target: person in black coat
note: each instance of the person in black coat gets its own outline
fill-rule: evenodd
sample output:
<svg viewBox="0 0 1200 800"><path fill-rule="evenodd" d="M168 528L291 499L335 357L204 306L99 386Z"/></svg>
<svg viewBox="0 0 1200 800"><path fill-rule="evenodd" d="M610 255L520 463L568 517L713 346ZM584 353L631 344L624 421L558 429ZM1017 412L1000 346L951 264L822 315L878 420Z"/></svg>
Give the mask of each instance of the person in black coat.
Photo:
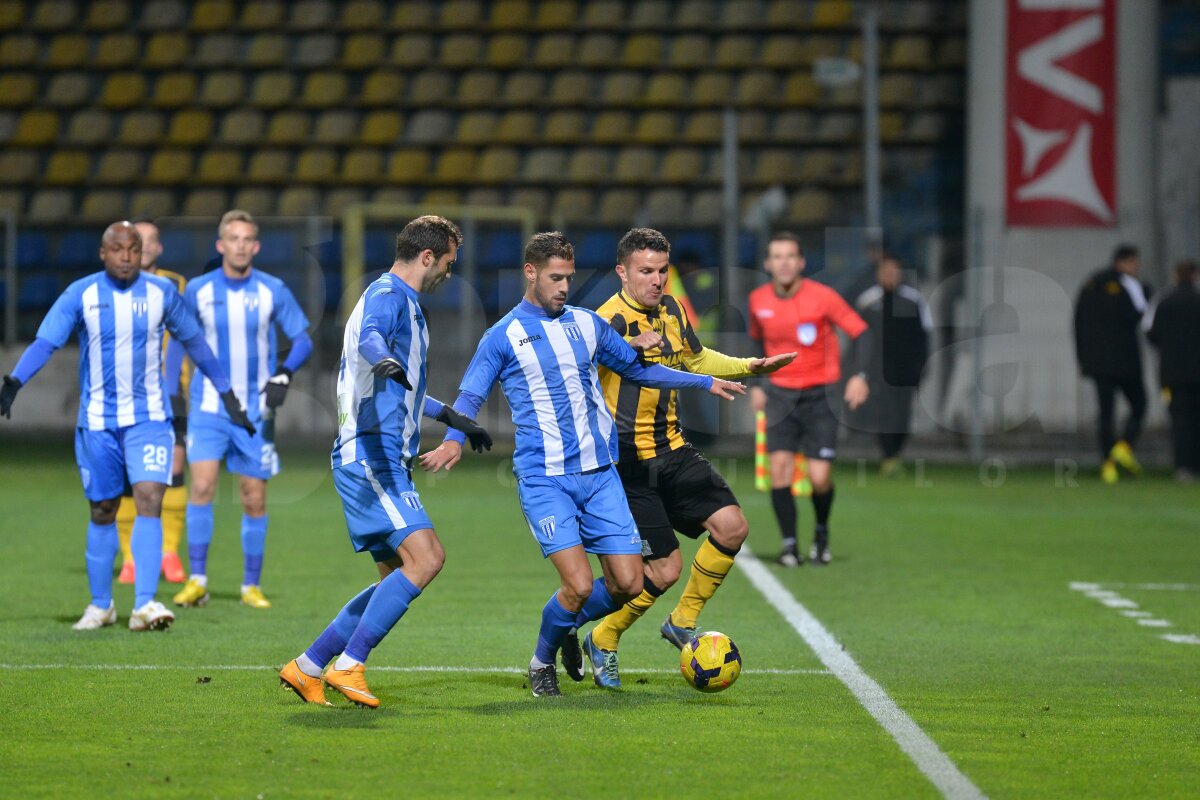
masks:
<svg viewBox="0 0 1200 800"><path fill-rule="evenodd" d="M1175 271L1175 286L1148 311L1143 324L1149 339L1160 351L1160 384L1169 400L1176 479L1182 482L1190 482L1200 475L1200 288L1197 284L1197 264L1191 261L1184 261L1177 265Z"/></svg>
<svg viewBox="0 0 1200 800"><path fill-rule="evenodd" d="M903 271L896 257L884 254L876 266L876 284L861 294L856 301L856 308L868 325L868 329L877 332L868 374L868 382L873 390L859 417L860 427L876 432L883 456L881 471L886 475L895 474L900 468L900 454L910 431L912 404L928 354L932 320L926 301L914 287L903 282Z"/></svg>
<svg viewBox="0 0 1200 800"><path fill-rule="evenodd" d="M1121 244L1114 252L1111 266L1092 275L1082 287L1075 307L1074 328L1077 357L1083 375L1092 379L1095 384L1099 408L1097 424L1099 445L1102 460L1101 477L1107 484L1118 481L1118 465L1134 474L1141 469L1133 454L1146 410L1146 396L1142 375L1142 365L1138 331L1150 291L1137 277L1140 267L1139 251L1133 245ZM1115 398L1119 390L1131 406L1122 437L1118 439L1115 432Z"/></svg>

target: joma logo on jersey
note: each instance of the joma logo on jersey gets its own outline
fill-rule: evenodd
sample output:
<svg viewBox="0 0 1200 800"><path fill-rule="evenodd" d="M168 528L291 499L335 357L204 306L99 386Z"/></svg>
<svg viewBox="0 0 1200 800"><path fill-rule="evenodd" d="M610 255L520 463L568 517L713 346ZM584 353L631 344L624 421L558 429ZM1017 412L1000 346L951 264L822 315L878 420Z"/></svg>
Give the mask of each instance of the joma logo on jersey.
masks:
<svg viewBox="0 0 1200 800"><path fill-rule="evenodd" d="M518 346L522 346L526 344L535 341L540 340L544 337L538 334L535 334L519 340L518 342Z"/></svg>
<svg viewBox="0 0 1200 800"><path fill-rule="evenodd" d="M574 323L564 323L562 327L569 340L578 341L582 339L582 333L578 326Z"/></svg>

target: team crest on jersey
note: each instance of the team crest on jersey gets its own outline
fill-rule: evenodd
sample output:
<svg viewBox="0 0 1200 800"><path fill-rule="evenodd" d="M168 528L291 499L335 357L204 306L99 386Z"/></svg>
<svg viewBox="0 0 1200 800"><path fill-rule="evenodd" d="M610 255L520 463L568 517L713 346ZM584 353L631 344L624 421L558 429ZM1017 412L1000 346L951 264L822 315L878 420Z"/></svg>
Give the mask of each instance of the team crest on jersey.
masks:
<svg viewBox="0 0 1200 800"><path fill-rule="evenodd" d="M406 505L415 511L419 511L422 510L422 505L419 496L417 492L401 492L401 498Z"/></svg>
<svg viewBox="0 0 1200 800"><path fill-rule="evenodd" d="M544 538L549 540L553 540L555 531L555 517L554 515L539 520L538 525Z"/></svg>
<svg viewBox="0 0 1200 800"><path fill-rule="evenodd" d="M577 324L570 322L562 324L562 326L567 338L573 341L580 341L582 338L582 334Z"/></svg>
<svg viewBox="0 0 1200 800"><path fill-rule="evenodd" d="M815 324L810 322L806 322L800 324L797 328L797 338L800 344L804 346L810 346L814 344L817 338L817 328Z"/></svg>
<svg viewBox="0 0 1200 800"><path fill-rule="evenodd" d="M259 306L259 298L257 294L246 294L243 298L244 307L248 310L256 310Z"/></svg>
<svg viewBox="0 0 1200 800"><path fill-rule="evenodd" d="M143 299L135 299L130 302L134 314L139 316L148 314L149 304L147 300Z"/></svg>

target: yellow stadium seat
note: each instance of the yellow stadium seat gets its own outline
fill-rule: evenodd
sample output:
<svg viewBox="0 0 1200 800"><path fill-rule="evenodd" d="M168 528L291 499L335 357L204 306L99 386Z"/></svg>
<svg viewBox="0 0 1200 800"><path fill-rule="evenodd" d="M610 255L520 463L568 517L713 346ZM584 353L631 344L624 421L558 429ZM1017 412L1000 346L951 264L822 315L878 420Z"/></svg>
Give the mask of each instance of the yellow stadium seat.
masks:
<svg viewBox="0 0 1200 800"><path fill-rule="evenodd" d="M794 143L805 142L813 136L813 123L811 111L790 109L775 115L772 121L771 139L781 142Z"/></svg>
<svg viewBox="0 0 1200 800"><path fill-rule="evenodd" d="M328 217L341 218L347 208L352 205L365 202L366 198L366 191L358 188L337 188L323 194L323 214Z"/></svg>
<svg viewBox="0 0 1200 800"><path fill-rule="evenodd" d="M87 59L90 49L90 43L89 38L81 34L58 34L51 39L45 55L44 62L47 67L58 70L67 69L83 65Z"/></svg>
<svg viewBox="0 0 1200 800"><path fill-rule="evenodd" d="M967 56L967 44L965 38L958 36L954 36L943 39L937 48L936 64L939 69L957 69L965 65Z"/></svg>
<svg viewBox="0 0 1200 800"><path fill-rule="evenodd" d="M788 35L772 35L764 42L760 60L761 66L772 69L793 69L803 65L803 51L799 37Z"/></svg>
<svg viewBox="0 0 1200 800"><path fill-rule="evenodd" d="M889 112L881 113L879 122L881 139L885 142L894 142L903 139L905 130L905 124L904 115L900 113Z"/></svg>
<svg viewBox="0 0 1200 800"><path fill-rule="evenodd" d="M400 73L388 71L377 71L369 74L364 81L360 96L360 102L365 105L372 106L393 106L399 103L403 97L405 88L404 76Z"/></svg>
<svg viewBox="0 0 1200 800"><path fill-rule="evenodd" d="M591 75L585 72L577 71L564 71L556 74L551 84L549 96L552 104L557 105L571 105L579 102L581 98L588 98L592 97L593 80Z"/></svg>
<svg viewBox="0 0 1200 800"><path fill-rule="evenodd" d="M531 71L519 71L511 74L505 83L503 93L503 101L510 105L536 105L542 101L546 93L545 77L542 73Z"/></svg>
<svg viewBox="0 0 1200 800"><path fill-rule="evenodd" d="M674 21L676 28L705 28L711 26L718 18L718 7L712 0L683 0L676 11Z"/></svg>
<svg viewBox="0 0 1200 800"><path fill-rule="evenodd" d="M717 66L723 69L738 69L752 66L755 62L758 45L756 38L748 35L734 34L721 36L716 45L714 60Z"/></svg>
<svg viewBox="0 0 1200 800"><path fill-rule="evenodd" d="M723 125L721 112L713 111L695 111L688 115L685 120L681 137L682 141L691 144L711 144L721 141Z"/></svg>
<svg viewBox="0 0 1200 800"><path fill-rule="evenodd" d="M309 108L326 108L344 104L347 98L349 85L346 75L340 72L322 72L310 74L305 80L299 104Z"/></svg>
<svg viewBox="0 0 1200 800"><path fill-rule="evenodd" d="M265 119L263 113L257 109L247 108L238 108L227 113L223 116L217 138L219 143L238 145L255 145L262 138L265 127Z"/></svg>
<svg viewBox="0 0 1200 800"><path fill-rule="evenodd" d="M500 96L500 74L491 70L473 70L464 74L460 80L457 91L457 99L464 107L471 107L489 105L495 102L496 98Z"/></svg>
<svg viewBox="0 0 1200 800"><path fill-rule="evenodd" d="M168 189L141 189L133 192L129 200L129 207L128 211L131 216L145 215L154 218L172 216L176 214L177 205L173 190ZM239 209L246 207L238 205Z"/></svg>
<svg viewBox="0 0 1200 800"><path fill-rule="evenodd" d="M0 73L0 107L20 107L32 104L38 96L38 82L35 76L28 74L6 73Z"/></svg>
<svg viewBox="0 0 1200 800"><path fill-rule="evenodd" d="M916 81L911 74L896 73L882 75L879 82L879 101L881 106L888 107L904 108L912 104L916 96L917 88Z"/></svg>
<svg viewBox="0 0 1200 800"><path fill-rule="evenodd" d="M581 141L584 137L586 126L586 117L584 112L575 110L558 110L550 113L547 117L541 139L552 144L573 144Z"/></svg>
<svg viewBox="0 0 1200 800"><path fill-rule="evenodd" d="M620 62L623 67L638 69L657 67L661 66L664 54L664 50L662 38L656 34L642 33L630 36L625 42Z"/></svg>
<svg viewBox="0 0 1200 800"><path fill-rule="evenodd" d="M635 29L662 30L669 30L671 19L671 5L669 0L639 0L631 5L629 25Z"/></svg>
<svg viewBox="0 0 1200 800"><path fill-rule="evenodd" d="M122 109L129 108L139 105L144 101L146 94L146 81L142 73L131 72L110 74L105 81L100 98L100 105L106 108Z"/></svg>
<svg viewBox="0 0 1200 800"><path fill-rule="evenodd" d="M651 181L656 172L659 159L655 150L647 147L626 147L619 150L612 171L612 176L616 181L624 183L647 183Z"/></svg>
<svg viewBox="0 0 1200 800"><path fill-rule="evenodd" d="M591 221L595 204L595 198L592 190L579 188L569 188L561 190L555 195L552 214L556 222L560 220L568 224Z"/></svg>
<svg viewBox="0 0 1200 800"><path fill-rule="evenodd" d="M41 180L45 185L68 186L82 185L90 175L91 163L89 155L85 152L68 150L56 150L50 156Z"/></svg>
<svg viewBox="0 0 1200 800"><path fill-rule="evenodd" d="M792 0L772 0L768 8L766 19L767 26L773 30L793 30L807 24L807 6Z"/></svg>
<svg viewBox="0 0 1200 800"><path fill-rule="evenodd" d="M674 36L671 42L668 60L670 67L689 69L706 67L713 62L713 48L710 39L705 35L693 33L684 33Z"/></svg>
<svg viewBox="0 0 1200 800"><path fill-rule="evenodd" d="M87 14L84 24L84 28L90 31L105 31L125 28L130 22L130 4L124 0L98 0L87 4Z"/></svg>
<svg viewBox="0 0 1200 800"><path fill-rule="evenodd" d="M137 110L126 113L121 119L118 137L119 143L127 145L148 145L157 144L162 137L165 129L163 116L159 112L148 110Z"/></svg>
<svg viewBox="0 0 1200 800"><path fill-rule="evenodd" d="M246 55L246 63L250 66L257 68L275 68L283 65L287 58L290 41L286 35L275 32L267 32L254 35L250 40Z"/></svg>
<svg viewBox="0 0 1200 800"><path fill-rule="evenodd" d="M238 183L244 178L242 153L238 150L220 149L206 151L200 157L193 182L203 185L220 185Z"/></svg>
<svg viewBox="0 0 1200 800"><path fill-rule="evenodd" d="M637 216L641 206L641 191L637 189L621 188L605 190L600 197L595 219L602 225L616 227L625 227L631 224Z"/></svg>
<svg viewBox="0 0 1200 800"><path fill-rule="evenodd" d="M384 170L385 164L382 151L375 148L357 148L349 151L343 160L341 167L340 181L347 184L358 185L373 184L382 181L385 174Z"/></svg>
<svg viewBox="0 0 1200 800"><path fill-rule="evenodd" d="M177 108L193 104L196 93L196 73L190 72L170 72L162 74L156 81L150 103L153 108Z"/></svg>
<svg viewBox="0 0 1200 800"><path fill-rule="evenodd" d="M230 66L237 64L241 57L242 47L240 38L232 34L220 33L202 35L196 41L192 57L192 62L201 67L208 68Z"/></svg>
<svg viewBox="0 0 1200 800"><path fill-rule="evenodd" d="M371 33L360 33L349 36L345 41L342 53L341 64L343 68L356 70L372 68L383 61L386 53L386 41L382 35Z"/></svg>
<svg viewBox="0 0 1200 800"><path fill-rule="evenodd" d="M334 145L344 145L354 140L358 131L359 123L359 118L356 112L339 109L321 112L317 119L312 140L319 144Z"/></svg>
<svg viewBox="0 0 1200 800"><path fill-rule="evenodd" d="M446 72L435 70L428 70L418 73L412 80L410 91L411 102L418 107L424 107L444 104L447 100L452 98L455 82L453 76Z"/></svg>
<svg viewBox="0 0 1200 800"><path fill-rule="evenodd" d="M215 219L229 209L227 192L221 189L206 188L189 191L184 201L181 211L183 216L203 218L207 217Z"/></svg>
<svg viewBox="0 0 1200 800"><path fill-rule="evenodd" d="M168 143L178 145L198 145L207 143L212 137L214 126L213 116L208 111L197 109L187 109L176 112L170 122L166 139Z"/></svg>
<svg viewBox="0 0 1200 800"><path fill-rule="evenodd" d="M785 105L807 107L815 106L820 101L820 88L809 72L793 72L785 80L780 99Z"/></svg>
<svg viewBox="0 0 1200 800"><path fill-rule="evenodd" d="M332 182L336 179L338 172L338 156L334 150L326 148L311 148L301 152L297 160L294 175L295 180L306 183L325 183Z"/></svg>
<svg viewBox="0 0 1200 800"><path fill-rule="evenodd" d="M591 147L579 147L572 152L568 160L566 176L569 181L574 184L603 182L610 177L612 169L612 156L606 149Z"/></svg>
<svg viewBox="0 0 1200 800"><path fill-rule="evenodd" d="M6 149L0 151L0 183L11 185L23 185L31 182L35 182L40 171L40 164L36 152L20 150Z"/></svg>
<svg viewBox="0 0 1200 800"><path fill-rule="evenodd" d="M251 154L247 168L248 183L259 184L280 184L290 180L292 175L292 156L287 151L274 149L258 149Z"/></svg>
<svg viewBox="0 0 1200 800"><path fill-rule="evenodd" d="M390 145L398 141L403 131L403 118L399 112L378 110L369 112L364 118L360 131L360 141L365 144L378 145Z"/></svg>
<svg viewBox="0 0 1200 800"><path fill-rule="evenodd" d="M498 0L493 5L492 12L489 19L489 24L493 29L504 30L520 30L526 27L533 16L533 9L529 0Z"/></svg>
<svg viewBox="0 0 1200 800"><path fill-rule="evenodd" d="M829 193L822 190L809 188L801 191L794 197L788 207L787 216L788 220L795 224L802 226L814 226L826 224L830 219L832 208L832 201Z"/></svg>
<svg viewBox="0 0 1200 800"><path fill-rule="evenodd" d="M128 212L126 193L120 190L108 189L96 189L87 192L80 207L79 216L80 221L87 224L102 224L126 217Z"/></svg>
<svg viewBox="0 0 1200 800"><path fill-rule="evenodd" d="M153 30L180 29L186 25L187 17L187 4L179 0L151 0L141 5L138 24L142 29Z"/></svg>
<svg viewBox="0 0 1200 800"><path fill-rule="evenodd" d="M634 139L640 143L659 144L666 144L675 141L678 131L676 114L668 111L647 111L640 116L634 130Z"/></svg>
<svg viewBox="0 0 1200 800"><path fill-rule="evenodd" d="M561 182L566 171L566 156L563 150L555 148L533 148L528 153L525 160L522 176L525 181L539 183Z"/></svg>
<svg viewBox="0 0 1200 800"><path fill-rule="evenodd" d="M644 78L640 73L629 71L608 72L604 77L601 87L601 97L602 105L609 106L617 106L634 104L641 100L643 92Z"/></svg>
<svg viewBox="0 0 1200 800"><path fill-rule="evenodd" d="M117 149L105 151L101 156L97 166L95 180L98 184L107 185L125 185L139 182L145 173L145 159L142 153L136 150Z"/></svg>
<svg viewBox="0 0 1200 800"><path fill-rule="evenodd" d="M540 120L540 115L536 113L527 111L509 111L501 118L495 133L496 142L508 144L528 145L533 143L537 136Z"/></svg>
<svg viewBox="0 0 1200 800"><path fill-rule="evenodd" d="M447 141L453 132L454 120L450 112L439 109L426 109L415 113L409 119L407 129L407 137L410 142L433 144L441 144Z"/></svg>
<svg viewBox="0 0 1200 800"><path fill-rule="evenodd" d="M25 34L9 34L0 41L0 66L7 67L20 67L32 64L37 59L40 47L36 37Z"/></svg>
<svg viewBox="0 0 1200 800"><path fill-rule="evenodd" d="M810 148L805 150L795 174L797 181L803 183L818 183L828 181L836 174L838 163L837 151L820 148Z"/></svg>
<svg viewBox="0 0 1200 800"><path fill-rule="evenodd" d="M259 31L276 30L282 27L285 19L285 3L280 0L251 0L243 6L238 25L240 29L247 31Z"/></svg>
<svg viewBox="0 0 1200 800"><path fill-rule="evenodd" d="M245 210L253 215L260 216L267 216L274 212L276 204L276 193L272 190L253 187L238 190L232 199L232 207Z"/></svg>
<svg viewBox="0 0 1200 800"><path fill-rule="evenodd" d="M767 11L763 3L758 0L739 0L735 2L721 3L721 15L719 23L722 29L727 30L753 28L759 27L765 22Z"/></svg>
<svg viewBox="0 0 1200 800"><path fill-rule="evenodd" d="M191 30L199 32L209 32L223 30L232 26L235 18L235 12L234 3L227 0L200 0L193 5L190 26Z"/></svg>
<svg viewBox="0 0 1200 800"><path fill-rule="evenodd" d="M449 30L471 29L479 27L483 22L483 3L479 0L446 0L440 4L442 9L439 21L442 28Z"/></svg>
<svg viewBox="0 0 1200 800"><path fill-rule="evenodd" d="M125 33L115 33L102 36L96 46L95 54L91 63L98 68L108 70L131 65L139 58L141 50L141 43L136 35Z"/></svg>
<svg viewBox="0 0 1200 800"><path fill-rule="evenodd" d="M569 28L575 23L578 13L575 0L543 0L538 6L533 22L533 27L540 31L561 30Z"/></svg>
<svg viewBox="0 0 1200 800"><path fill-rule="evenodd" d="M785 182L795 174L797 157L795 152L789 149L771 148L759 151L755 160L755 165L752 182L761 185L768 185Z"/></svg>
<svg viewBox="0 0 1200 800"><path fill-rule="evenodd" d="M462 195L460 191L456 189L433 188L425 191L421 197L421 204L436 209L460 205L462 201Z"/></svg>
<svg viewBox="0 0 1200 800"><path fill-rule="evenodd" d="M705 72L698 75L692 84L692 100L695 105L703 107L722 107L732 102L734 95L733 77L727 72Z"/></svg>
<svg viewBox="0 0 1200 800"><path fill-rule="evenodd" d="M8 2L0 5L0 30L14 30L20 28L24 23L25 10L23 2Z"/></svg>
<svg viewBox="0 0 1200 800"><path fill-rule="evenodd" d="M76 16L77 8L76 3L65 0L39 0L33 7L29 21L29 28L40 31L46 31L63 30L76 24Z"/></svg>
<svg viewBox="0 0 1200 800"><path fill-rule="evenodd" d="M920 70L932 68L933 64L930 39L924 36L902 36L896 38L889 49L885 62L891 69L911 69Z"/></svg>
<svg viewBox="0 0 1200 800"><path fill-rule="evenodd" d="M597 30L623 27L626 20L626 11L625 4L619 0L588 0L584 4L583 10L584 14L582 27L586 30Z"/></svg>
<svg viewBox="0 0 1200 800"><path fill-rule="evenodd" d="M501 34L491 37L487 46L486 61L488 65L498 68L513 68L521 66L529 60L529 42L526 36L515 34Z"/></svg>
<svg viewBox="0 0 1200 800"><path fill-rule="evenodd" d="M62 222L72 216L74 205L73 194L71 190L63 189L44 189L36 192L31 199L25 218L31 223L50 224Z"/></svg>
<svg viewBox="0 0 1200 800"><path fill-rule="evenodd" d="M656 107L688 104L690 94L688 80L686 76L682 74L669 72L653 73L647 82L642 100L643 104Z"/></svg>
<svg viewBox="0 0 1200 800"><path fill-rule="evenodd" d="M737 116L739 141L750 143L766 140L769 136L770 116L767 112L750 109L743 109Z"/></svg>
<svg viewBox="0 0 1200 800"><path fill-rule="evenodd" d="M251 101L253 105L271 109L281 107L290 103L295 91L295 79L291 73L282 71L260 73L255 79L252 87Z"/></svg>
<svg viewBox="0 0 1200 800"><path fill-rule="evenodd" d="M839 57L848 55L845 51L845 39L842 37L826 35L808 35L800 39L801 52L799 56L801 65L810 65L820 58Z"/></svg>
<svg viewBox="0 0 1200 800"><path fill-rule="evenodd" d="M388 167L387 178L389 182L401 183L422 182L430 176L431 158L429 151L424 149L404 148L393 151L388 161Z"/></svg>
<svg viewBox="0 0 1200 800"><path fill-rule="evenodd" d="M860 187L862 183L862 157L860 152L852 151L843 158L837 181L839 185Z"/></svg>
<svg viewBox="0 0 1200 800"><path fill-rule="evenodd" d="M584 36L578 46L576 60L580 65L591 68L603 68L613 66L616 62L618 42L617 38L614 34L592 32Z"/></svg>
<svg viewBox="0 0 1200 800"><path fill-rule="evenodd" d="M592 140L599 143L620 143L630 138L632 131L632 116L626 111L601 111L594 117L591 134Z"/></svg>
<svg viewBox="0 0 1200 800"><path fill-rule="evenodd" d="M434 179L440 183L466 183L474 180L477 163L477 157L474 149L460 148L450 148L443 151L437 161Z"/></svg>
<svg viewBox="0 0 1200 800"><path fill-rule="evenodd" d="M490 187L474 187L466 190L463 200L464 205L473 206L484 206L497 207L506 206L505 193L502 189Z"/></svg>
<svg viewBox="0 0 1200 800"><path fill-rule="evenodd" d="M281 191L278 197L275 213L283 217L298 217L318 214L320 210L321 191L316 187L290 186Z"/></svg>
<svg viewBox="0 0 1200 800"><path fill-rule="evenodd" d="M664 181L671 183L690 183L703 177L705 160L703 151L695 148L675 148L668 151L663 158L659 178Z"/></svg>
<svg viewBox="0 0 1200 800"><path fill-rule="evenodd" d="M147 69L168 69L177 67L185 62L190 54L189 40L185 34L177 32L158 32L151 35L146 41L141 60L141 66Z"/></svg>
<svg viewBox="0 0 1200 800"><path fill-rule="evenodd" d="M814 27L823 28L841 28L851 26L854 21L853 7L849 0L817 0L817 4L813 10L811 22Z"/></svg>
<svg viewBox="0 0 1200 800"><path fill-rule="evenodd" d="M477 145L489 143L492 139L497 125L497 115L490 111L469 111L459 115L454 139L459 143Z"/></svg>
<svg viewBox="0 0 1200 800"><path fill-rule="evenodd" d="M149 183L159 185L185 184L193 175L193 157L187 150L168 149L156 151L151 157L145 180Z"/></svg>
<svg viewBox="0 0 1200 800"><path fill-rule="evenodd" d="M325 0L302 0L298 2L288 4L291 11L287 25L290 29L298 31L316 31L332 29L335 19L334 9L332 3Z"/></svg>
<svg viewBox="0 0 1200 800"><path fill-rule="evenodd" d="M311 132L311 121L309 116L306 112L289 109L275 112L268 123L266 137L267 143L273 145L296 145L301 144L309 140Z"/></svg>
<svg viewBox="0 0 1200 800"><path fill-rule="evenodd" d="M45 91L42 102L47 105L58 107L78 107L83 105L91 99L92 89L92 82L88 73L74 72L66 72L53 74Z"/></svg>
<svg viewBox="0 0 1200 800"><path fill-rule="evenodd" d="M52 111L34 108L23 112L18 122L16 130L10 140L9 145L32 146L45 146L53 143L58 136L60 125L58 114Z"/></svg>
<svg viewBox="0 0 1200 800"><path fill-rule="evenodd" d="M110 113L98 109L84 108L73 115L69 121L65 139L67 143L86 145L108 144L113 132L113 119Z"/></svg>
<svg viewBox="0 0 1200 800"><path fill-rule="evenodd" d="M520 157L518 152L515 148L507 147L489 147L480 155L476 179L481 182L491 184L506 183L516 178L520 165Z"/></svg>
<svg viewBox="0 0 1200 800"><path fill-rule="evenodd" d="M437 17L435 5L429 0L404 0L395 4L390 27L400 31L412 29L428 28L434 25Z"/></svg>
<svg viewBox="0 0 1200 800"><path fill-rule="evenodd" d="M539 219L545 218L548 214L550 201L549 192L545 189L533 187L519 187L510 193L508 206L516 208L526 208L535 212Z"/></svg>
<svg viewBox="0 0 1200 800"><path fill-rule="evenodd" d="M389 186L389 187L375 190L371 195L371 202L380 204L399 205L412 204L415 200L417 195L416 190L406 187Z"/></svg>
<svg viewBox="0 0 1200 800"><path fill-rule="evenodd" d="M574 63L576 51L576 38L567 33L551 33L540 36L534 47L532 61L535 66L545 68L551 68L564 67Z"/></svg>
<svg viewBox="0 0 1200 800"><path fill-rule="evenodd" d="M382 30L386 23L385 4L379 0L353 0L342 4L339 26L344 30L353 31L375 31Z"/></svg>
<svg viewBox="0 0 1200 800"><path fill-rule="evenodd" d="M646 197L645 206L645 211L649 219L656 225L672 225L687 222L688 202L687 194L683 189L673 188L664 188L650 191Z"/></svg>
<svg viewBox="0 0 1200 800"><path fill-rule="evenodd" d="M438 60L440 66L456 69L466 68L478 64L483 59L483 40L480 35L472 33L452 33L441 39L440 50Z"/></svg>
<svg viewBox="0 0 1200 800"><path fill-rule="evenodd" d="M745 105L758 106L778 101L778 83L774 74L769 71L746 71L738 80L736 93L738 103Z"/></svg>
<svg viewBox="0 0 1200 800"><path fill-rule="evenodd" d="M239 104L244 96L245 88L242 72L222 71L208 73L205 77L200 91L199 102L203 105L213 107L223 108Z"/></svg>

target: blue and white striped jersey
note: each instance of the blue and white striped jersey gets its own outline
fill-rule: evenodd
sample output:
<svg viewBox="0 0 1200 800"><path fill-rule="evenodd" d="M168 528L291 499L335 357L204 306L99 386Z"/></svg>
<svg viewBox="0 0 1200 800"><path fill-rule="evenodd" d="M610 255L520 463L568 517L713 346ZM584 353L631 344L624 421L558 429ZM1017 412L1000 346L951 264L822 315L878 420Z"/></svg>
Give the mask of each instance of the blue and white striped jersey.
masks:
<svg viewBox="0 0 1200 800"><path fill-rule="evenodd" d="M230 379L232 388L256 423L261 421L266 410L263 389L277 367L277 327L290 340L307 333L309 322L293 295L282 280L253 268L245 279L229 279L222 269L217 269L189 282L185 294L186 300L200 321L206 341ZM190 394L190 410L228 416L211 381L203 375L201 380L192 380Z"/></svg>
<svg viewBox="0 0 1200 800"><path fill-rule="evenodd" d="M80 341L80 401L78 427L90 430L116 429L147 421L170 420L163 374L163 328L182 341L199 334L199 326L171 280L143 273L126 288L119 287L103 270L72 283L53 305L36 334L57 348L63 346L75 330Z"/></svg>
<svg viewBox="0 0 1200 800"><path fill-rule="evenodd" d="M429 340L427 323L418 302L417 292L389 271L371 283L354 308L345 326L343 349L337 380L338 435L332 451L332 467L364 461L373 466L401 466L409 470L420 445L420 419L426 403L426 360ZM403 365L412 390L406 389L396 381L377 377L371 372L371 366L386 357L394 358Z"/></svg>

